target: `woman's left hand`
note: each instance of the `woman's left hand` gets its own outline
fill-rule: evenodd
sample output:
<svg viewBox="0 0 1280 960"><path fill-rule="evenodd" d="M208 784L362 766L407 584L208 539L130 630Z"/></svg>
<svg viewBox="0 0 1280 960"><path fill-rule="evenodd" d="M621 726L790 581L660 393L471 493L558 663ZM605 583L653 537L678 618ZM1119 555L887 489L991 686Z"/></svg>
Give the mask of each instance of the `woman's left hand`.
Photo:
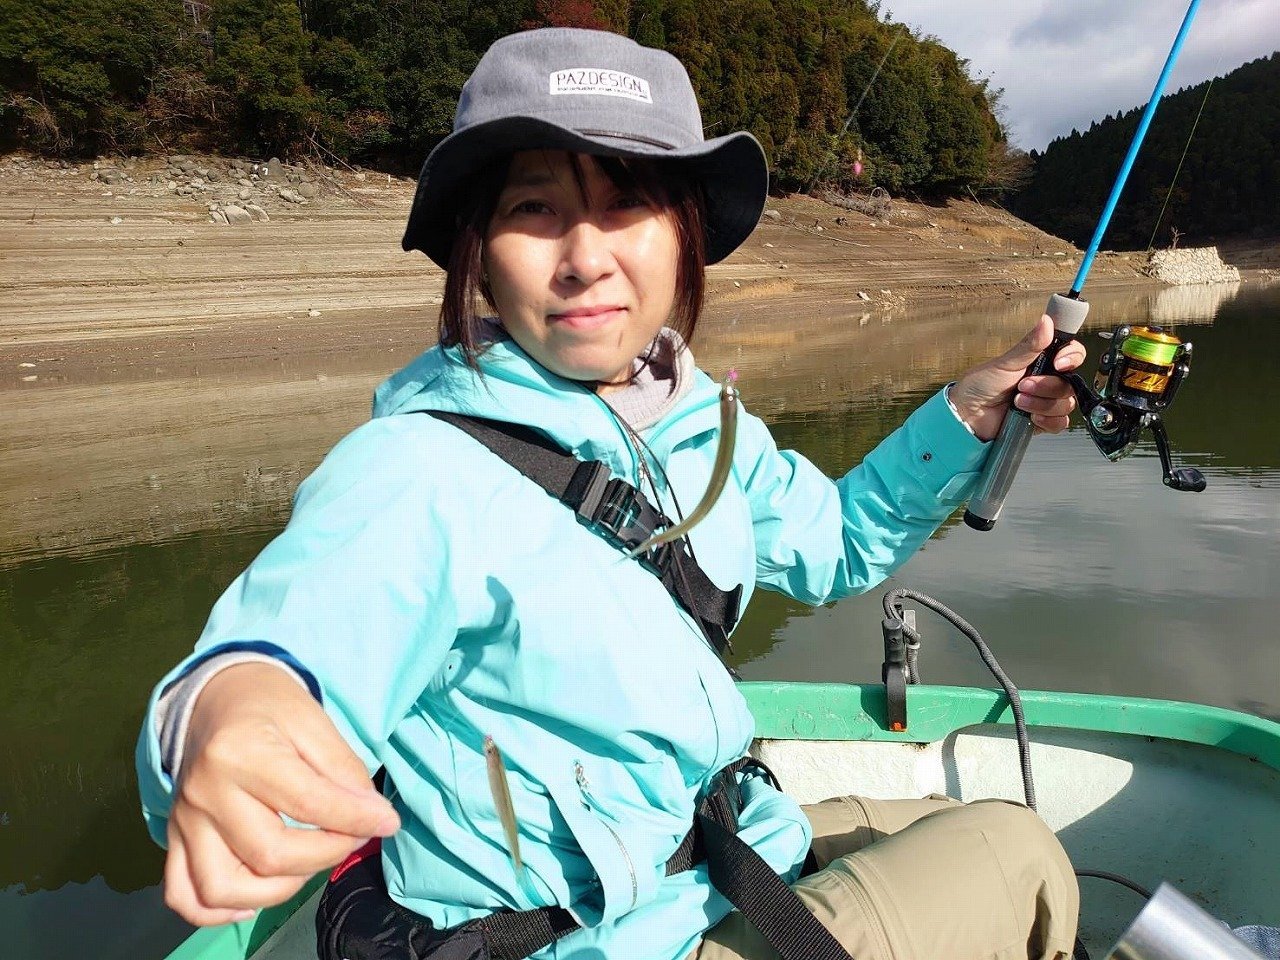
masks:
<svg viewBox="0 0 1280 960"><path fill-rule="evenodd" d="M964 374L950 387L949 398L956 409L978 438L985 441L993 440L1001 428L1011 398L1018 409L1028 412L1037 431L1057 433L1067 429L1070 412L1076 408L1075 398L1067 381L1055 376L1025 376L1026 369L1052 341L1054 328L1049 316L1042 316L1036 326L1020 341L1003 355L983 363ZM1077 368L1085 359L1085 349L1078 341L1062 348L1055 359L1054 368L1064 372Z"/></svg>

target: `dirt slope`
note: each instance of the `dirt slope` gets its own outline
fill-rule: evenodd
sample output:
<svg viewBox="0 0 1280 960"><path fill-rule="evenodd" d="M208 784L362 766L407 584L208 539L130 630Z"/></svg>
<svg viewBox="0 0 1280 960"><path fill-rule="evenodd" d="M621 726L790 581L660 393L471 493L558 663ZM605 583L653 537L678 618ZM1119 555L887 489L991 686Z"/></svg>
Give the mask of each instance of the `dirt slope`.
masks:
<svg viewBox="0 0 1280 960"><path fill-rule="evenodd" d="M54 357L65 372L86 364L105 377L113 370L179 354L190 362L271 358L282 354L341 351L398 342L408 329L417 340L433 327L444 276L420 254L403 254L398 242L413 190L412 181L364 171L293 167L263 179L220 158L178 158L194 170L178 177L171 159L159 158L69 166L11 156L0 160L0 386L51 371ZM709 274L708 315L734 312L750 301L794 302L798 310L836 313L921 300L999 295L1025 289L1061 289L1069 283L1079 252L996 208L963 201L936 208L893 200L886 216L872 217L801 196L771 199L769 215L744 246ZM1133 257L1102 257L1090 284L1143 282ZM210 222L210 206L259 204L270 221L231 225ZM309 182L317 195L308 200L282 197Z"/></svg>

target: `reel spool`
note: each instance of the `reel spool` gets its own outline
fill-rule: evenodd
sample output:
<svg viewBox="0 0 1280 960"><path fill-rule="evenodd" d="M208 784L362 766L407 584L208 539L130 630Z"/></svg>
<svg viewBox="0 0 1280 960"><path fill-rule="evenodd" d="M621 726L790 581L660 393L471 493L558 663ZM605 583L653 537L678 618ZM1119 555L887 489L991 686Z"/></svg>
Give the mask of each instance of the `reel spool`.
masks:
<svg viewBox="0 0 1280 960"><path fill-rule="evenodd" d="M1089 433L1099 450L1112 462L1121 459L1133 451L1144 428L1150 427L1161 459L1164 484L1176 490L1198 492L1206 489L1205 477L1195 468L1173 469L1167 435L1159 413L1170 405L1189 371L1192 345L1160 327L1122 325L1100 336L1110 339L1111 345L1100 359L1092 390L1077 373L1058 373L1074 390Z"/></svg>
<svg viewBox="0 0 1280 960"><path fill-rule="evenodd" d="M1142 410L1158 411L1168 406L1189 369L1191 346L1161 328L1120 326L1110 335L1114 345L1102 357L1093 388L1104 398L1113 398L1120 404Z"/></svg>

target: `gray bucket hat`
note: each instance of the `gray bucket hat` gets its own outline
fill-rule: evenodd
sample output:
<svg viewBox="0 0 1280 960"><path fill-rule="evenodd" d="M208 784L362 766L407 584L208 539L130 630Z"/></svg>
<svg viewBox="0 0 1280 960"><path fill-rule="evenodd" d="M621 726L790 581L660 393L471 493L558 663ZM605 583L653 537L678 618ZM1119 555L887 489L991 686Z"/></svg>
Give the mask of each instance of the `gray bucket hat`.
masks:
<svg viewBox="0 0 1280 960"><path fill-rule="evenodd" d="M706 141L698 105L684 65L669 54L604 31L548 27L511 35L492 44L462 88L452 132L433 149L422 168L402 243L404 250L422 250L435 264L446 267L457 226L459 200L467 179L488 161L517 150L550 149L609 156L672 160L703 185L706 197L706 261L711 264L725 258L744 241L757 224L767 196L768 174L764 151L751 133L739 132Z"/></svg>

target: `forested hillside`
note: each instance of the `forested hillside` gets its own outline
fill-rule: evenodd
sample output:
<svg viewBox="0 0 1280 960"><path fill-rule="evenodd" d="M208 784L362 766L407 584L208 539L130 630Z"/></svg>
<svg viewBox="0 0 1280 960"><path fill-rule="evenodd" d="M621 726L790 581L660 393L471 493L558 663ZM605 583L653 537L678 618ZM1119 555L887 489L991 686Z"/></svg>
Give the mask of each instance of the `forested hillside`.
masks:
<svg viewBox="0 0 1280 960"><path fill-rule="evenodd" d="M993 110L994 92L941 43L880 20L869 0L397 0L0 0L0 149L25 148L54 155L205 149L414 167L449 129L459 87L487 45L511 31L547 25L607 28L671 51L687 64L701 101L708 135L748 128L766 145L779 186L806 186L816 181L929 195L1005 183L1018 172L1019 154L1009 151ZM846 120L866 89L866 96L846 129Z"/></svg>
<svg viewBox="0 0 1280 960"><path fill-rule="evenodd" d="M1247 234L1280 235L1280 52L1244 65L1217 80L1181 90L1161 101L1107 235L1108 247L1144 248L1155 233L1155 246L1168 246L1174 228L1189 242ZM1011 209L1037 226L1081 245L1088 242L1144 108L1138 107L1051 142L1042 155L1033 154L1033 177L1029 185L1010 200ZM1185 149L1181 172L1173 182Z"/></svg>

